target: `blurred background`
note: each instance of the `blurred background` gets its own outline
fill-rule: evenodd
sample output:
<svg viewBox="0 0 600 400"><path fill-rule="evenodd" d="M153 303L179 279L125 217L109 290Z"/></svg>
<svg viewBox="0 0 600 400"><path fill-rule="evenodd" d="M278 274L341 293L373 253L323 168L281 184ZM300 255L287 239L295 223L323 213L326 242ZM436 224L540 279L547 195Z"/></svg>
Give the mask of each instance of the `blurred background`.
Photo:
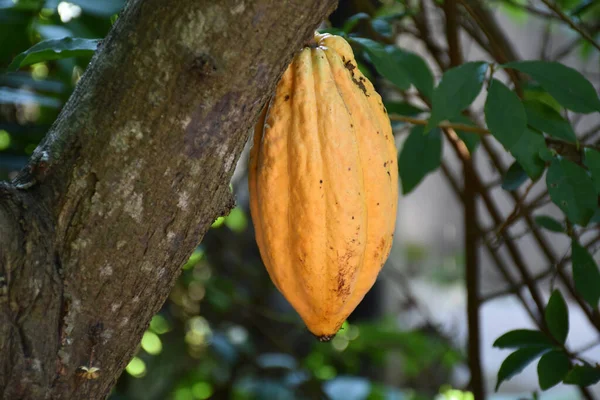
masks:
<svg viewBox="0 0 600 400"><path fill-rule="evenodd" d="M428 175L416 189L400 199L396 235L391 255L376 284L331 343L319 343L271 283L259 257L248 209L246 147L231 182L237 205L227 217L218 219L183 268L181 275L167 302L153 319L138 348L109 399L320 399L473 399L467 388L470 376L466 361L467 321L464 277L463 206L456 187L461 183L460 163L447 143L443 147L443 167ZM91 53L81 53L75 57L38 63L17 72L0 73L0 180L14 177L52 124L90 61ZM479 251L481 268L482 367L489 399L578 399L581 393L574 387L561 385L540 394L534 365L502 385L498 393L492 395L498 369L508 352L491 347L494 340L510 329L535 327L527 312L497 267L501 263L516 277L510 253L492 237L483 236ZM423 57L437 80L444 69L446 40L441 2L432 0L410 1L341 0L338 9L321 29L398 45ZM104 37L118 17L124 0L80 0L68 2L53 0L0 0L0 68L5 69L15 56L42 40L74 37L95 39ZM521 0L475 1L492 21L515 56L524 59L556 59L581 71L596 87L600 81L600 53L557 19L540 2ZM508 229L530 274L540 277L539 287L545 299L549 297L548 269L564 258L570 247L570 237L545 231L542 243L523 219L512 222ZM515 209L515 197L501 187L512 158L491 142L480 144L474 135L471 152L503 222ZM359 66L383 95L389 110L406 115L417 115L422 104L413 92L399 90L379 75L362 48L355 48ZM569 345L591 360L599 360L598 333L582 310L571 309ZM465 60L495 60L491 40L483 40L480 27L467 14L459 37ZM585 6L579 17L597 38L600 30L600 1L557 1L567 11ZM598 129L598 113L571 120L577 133L591 140ZM541 186L530 189L537 212L560 217ZM497 229L498 221L479 203L481 224L488 233ZM394 121L397 146L401 149L409 126ZM596 228L583 233L593 255L599 246ZM479 98L473 108L481 110L483 102Z"/></svg>

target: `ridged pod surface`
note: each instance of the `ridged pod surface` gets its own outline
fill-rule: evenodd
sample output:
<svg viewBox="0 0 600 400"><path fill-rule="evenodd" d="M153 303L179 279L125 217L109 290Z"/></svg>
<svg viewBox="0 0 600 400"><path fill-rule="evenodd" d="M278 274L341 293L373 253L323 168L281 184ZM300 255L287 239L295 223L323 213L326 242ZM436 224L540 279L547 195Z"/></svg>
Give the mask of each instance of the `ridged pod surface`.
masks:
<svg viewBox="0 0 600 400"><path fill-rule="evenodd" d="M327 34L315 34L316 46L306 47L297 54L278 84L275 95L257 123L250 156L249 175L250 207L261 257L274 284L300 315L310 331L321 340L330 340L372 286L392 247L398 196L398 177L395 146L389 119L381 98L357 67L351 47L343 38Z"/></svg>

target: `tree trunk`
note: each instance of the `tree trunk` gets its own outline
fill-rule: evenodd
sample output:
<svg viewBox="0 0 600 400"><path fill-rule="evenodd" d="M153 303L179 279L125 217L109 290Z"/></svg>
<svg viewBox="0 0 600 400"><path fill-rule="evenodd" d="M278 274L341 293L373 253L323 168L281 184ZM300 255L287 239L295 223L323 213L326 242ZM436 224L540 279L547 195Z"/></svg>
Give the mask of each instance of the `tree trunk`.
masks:
<svg viewBox="0 0 600 400"><path fill-rule="evenodd" d="M104 399L133 354L149 321L165 300L183 264L216 217L227 212L233 204L228 182L255 118L296 49L300 49L321 20L335 7L336 0L177 0L130 0L109 35L102 43L74 93L29 164L13 183L0 183L0 399ZM96 379L85 379L81 366L100 368Z"/></svg>

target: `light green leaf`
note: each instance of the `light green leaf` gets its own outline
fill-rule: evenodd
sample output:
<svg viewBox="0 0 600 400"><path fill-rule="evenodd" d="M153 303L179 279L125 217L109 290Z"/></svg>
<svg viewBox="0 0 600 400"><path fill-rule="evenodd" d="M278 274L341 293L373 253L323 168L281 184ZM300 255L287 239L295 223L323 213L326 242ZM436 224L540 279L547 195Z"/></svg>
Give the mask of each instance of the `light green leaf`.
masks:
<svg viewBox="0 0 600 400"><path fill-rule="evenodd" d="M559 63L555 62L533 60L531 61L525 61L513 62L502 65L506 68L513 68L529 75L534 79L563 106L574 111L581 113L588 113L600 111L600 100L596 91L591 83L580 73L576 70Z"/></svg>
<svg viewBox="0 0 600 400"><path fill-rule="evenodd" d="M424 135L424 126L414 126L403 145L398 161L399 174L401 181L403 194L407 194L413 190L421 181L425 176L439 167L441 162L442 148L441 132L437 127Z"/></svg>
<svg viewBox="0 0 600 400"><path fill-rule="evenodd" d="M439 84L433 92L432 99L432 113L425 131L427 131L438 125L441 121L452 118L458 115L472 103L480 92L488 69L488 64L484 62L468 62L445 72Z"/></svg>
<svg viewBox="0 0 600 400"><path fill-rule="evenodd" d="M582 226L586 226L596 210L598 201L596 191L592 179L584 169L578 165L566 159L555 159L551 164L546 175L546 182L551 199L567 216L571 222Z"/></svg>
<svg viewBox="0 0 600 400"><path fill-rule="evenodd" d="M97 48L99 40L94 39L72 38L64 38L60 39L47 40L40 42L24 52L15 57L7 69L15 71L22 67L45 61L54 60L78 56L90 56Z"/></svg>

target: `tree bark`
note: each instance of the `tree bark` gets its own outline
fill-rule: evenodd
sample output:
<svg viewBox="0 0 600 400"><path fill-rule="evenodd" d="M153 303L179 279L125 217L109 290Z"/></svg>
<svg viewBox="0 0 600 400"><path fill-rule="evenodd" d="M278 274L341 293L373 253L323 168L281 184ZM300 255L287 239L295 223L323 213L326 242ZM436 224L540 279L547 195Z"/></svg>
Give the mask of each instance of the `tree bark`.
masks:
<svg viewBox="0 0 600 400"><path fill-rule="evenodd" d="M258 113L293 54L308 39L320 21L334 9L337 0L177 0L130 0L107 38L102 43L68 103L20 176L13 183L0 183L0 399L104 399L133 354L149 321L165 300L183 264L216 217L227 212L234 202L227 186L237 160ZM101 368L95 380L82 376L81 366Z"/></svg>

